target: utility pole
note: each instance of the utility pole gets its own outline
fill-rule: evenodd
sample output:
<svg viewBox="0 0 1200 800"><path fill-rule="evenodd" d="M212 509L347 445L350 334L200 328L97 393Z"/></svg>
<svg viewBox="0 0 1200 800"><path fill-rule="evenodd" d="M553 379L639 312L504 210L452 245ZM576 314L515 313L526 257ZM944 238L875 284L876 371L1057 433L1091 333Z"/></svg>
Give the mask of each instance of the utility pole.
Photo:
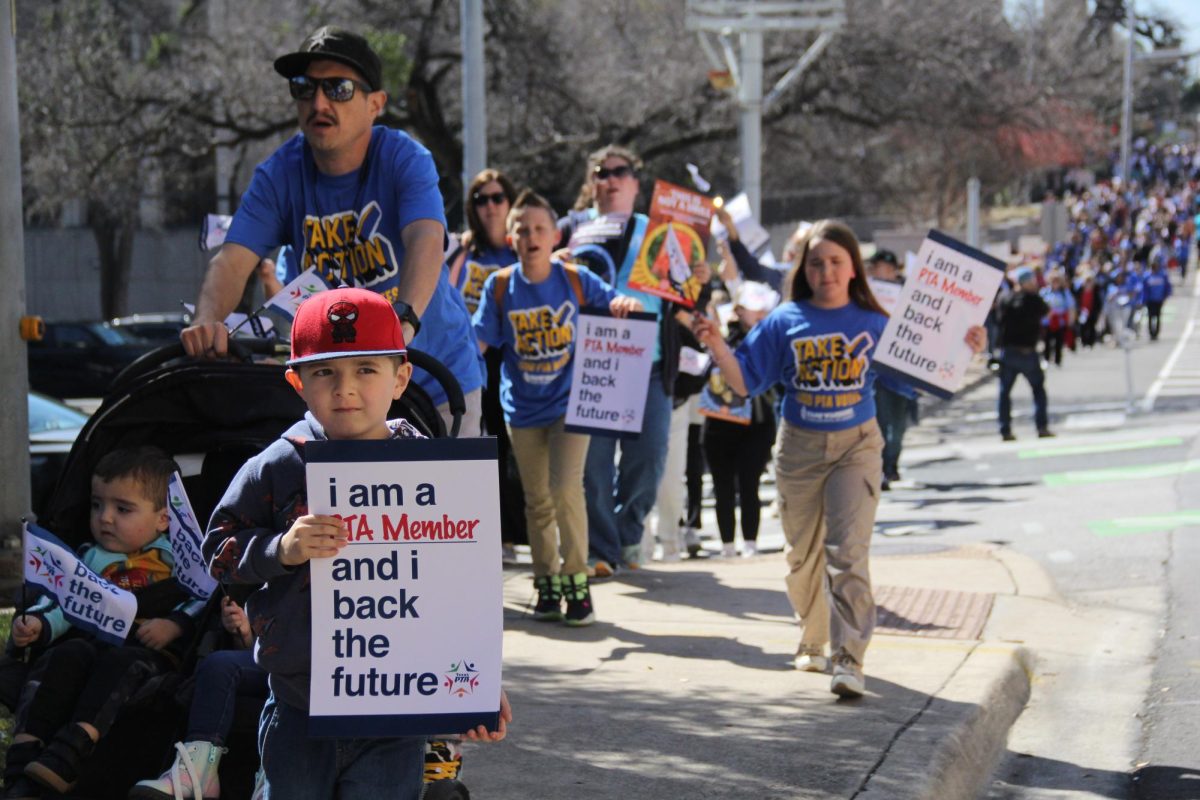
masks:
<svg viewBox="0 0 1200 800"><path fill-rule="evenodd" d="M463 128L463 171L462 184L465 192L472 178L487 166L487 125L484 64L482 0L461 0L462 76ZM464 212L466 203L470 203L470 198L464 197Z"/></svg>
<svg viewBox="0 0 1200 800"><path fill-rule="evenodd" d="M753 215L761 219L762 115L769 106L827 46L834 32L845 23L844 0L688 0L686 29L697 32L702 49L716 70L729 73L733 83L739 115L738 129L742 189L748 197ZM817 30L821 34L794 66L780 80L764 100L763 89L763 36L767 31ZM723 59L711 43L709 36L719 37ZM736 33L739 49L735 51L733 39Z"/></svg>
<svg viewBox="0 0 1200 800"><path fill-rule="evenodd" d="M21 317L25 314L25 283L20 143L16 59L16 0L0 0L0 139L5 143L0 152L0 192L0 229L7 232L0 240L0 283L6 287L0 294L0 393L8 400L6 412L0 416L0 446L5 454L5 479L0 482L0 550L5 551L0 566L0 582L6 583L17 576L10 560L13 547L17 550L16 564L20 563L21 517L30 511L30 498L28 410L25 398L28 389L27 346L20 334Z"/></svg>
<svg viewBox="0 0 1200 800"><path fill-rule="evenodd" d="M967 243L972 247L978 248L980 244L980 201L981 181L976 177L970 177L967 182L967 195L968 199L967 216Z"/></svg>
<svg viewBox="0 0 1200 800"><path fill-rule="evenodd" d="M1120 161L1120 174L1123 188L1128 186L1130 174L1132 98L1133 75L1135 46L1134 45L1136 19L1135 15L1134 0L1125 0L1127 15L1126 21L1127 33L1127 40L1124 63L1122 101Z"/></svg>

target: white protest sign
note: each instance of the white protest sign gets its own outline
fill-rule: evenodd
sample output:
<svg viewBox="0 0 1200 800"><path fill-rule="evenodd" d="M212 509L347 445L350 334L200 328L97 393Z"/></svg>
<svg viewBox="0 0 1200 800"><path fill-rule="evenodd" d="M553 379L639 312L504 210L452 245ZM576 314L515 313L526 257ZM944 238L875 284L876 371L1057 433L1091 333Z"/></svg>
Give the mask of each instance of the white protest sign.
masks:
<svg viewBox="0 0 1200 800"><path fill-rule="evenodd" d="M868 283L873 294L881 307L891 315L894 311L902 288L902 284L890 281L885 281L874 278L868 278Z"/></svg>
<svg viewBox="0 0 1200 800"><path fill-rule="evenodd" d="M638 435L641 431L648 382L658 335L658 322L653 314L634 312L623 318L613 318L602 309L582 309L576 318L578 340L572 371L572 380L565 422L566 431L605 435Z"/></svg>
<svg viewBox="0 0 1200 800"><path fill-rule="evenodd" d="M101 640L117 646L123 644L132 627L137 609L137 600L131 592L119 588L101 577L76 557L69 547L49 532L27 521L24 525L24 578L26 583L45 588L56 601L63 614L74 626L91 633Z"/></svg>
<svg viewBox="0 0 1200 800"><path fill-rule="evenodd" d="M737 229L739 238L748 251L756 255L770 244L770 234L757 220L753 215L749 200L745 193L740 193L733 198L725 202L724 207L729 214ZM714 214L710 226L711 234L723 240L729 236L723 225Z"/></svg>
<svg viewBox="0 0 1200 800"><path fill-rule="evenodd" d="M310 730L311 736L374 737L462 732L481 724L496 730L500 705L503 610L497 452L495 438L309 442L305 446L309 513L338 515L349 525L350 542L337 556L310 561L312 610Z"/></svg>
<svg viewBox="0 0 1200 800"><path fill-rule="evenodd" d="M874 355L874 367L896 373L906 382L937 396L949 397L961 387L972 353L964 339L969 328L983 324L1004 274L1005 266L1003 262L936 231L931 231L919 250L915 271L910 271Z"/></svg>
<svg viewBox="0 0 1200 800"><path fill-rule="evenodd" d="M232 215L207 214L202 224L199 239L199 243L201 251L215 248L223 244L233 219Z"/></svg>
<svg viewBox="0 0 1200 800"><path fill-rule="evenodd" d="M197 521L184 487L180 474L175 472L168 483L169 534L174 562L173 573L179 584L194 597L203 600L208 599L217 586L217 581L209 575L201 549L203 530Z"/></svg>

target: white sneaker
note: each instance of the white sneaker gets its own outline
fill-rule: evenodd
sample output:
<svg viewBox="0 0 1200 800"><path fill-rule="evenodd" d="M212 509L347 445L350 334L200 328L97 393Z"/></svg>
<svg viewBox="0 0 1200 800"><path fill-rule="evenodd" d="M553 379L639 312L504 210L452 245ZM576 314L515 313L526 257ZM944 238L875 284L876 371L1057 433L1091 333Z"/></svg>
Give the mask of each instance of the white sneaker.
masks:
<svg viewBox="0 0 1200 800"><path fill-rule="evenodd" d="M824 656L822 647L804 646L802 645L792 661L796 670L815 673L825 673L828 668L828 659Z"/></svg>
<svg viewBox="0 0 1200 800"><path fill-rule="evenodd" d="M736 543L728 543L722 545L722 558L736 558L737 554Z"/></svg>
<svg viewBox="0 0 1200 800"><path fill-rule="evenodd" d="M862 669L853 658L848 655L842 653L834 658L833 677L831 683L831 692L843 698L861 698L865 692L865 681Z"/></svg>
<svg viewBox="0 0 1200 800"><path fill-rule="evenodd" d="M758 553L757 545L756 541L744 541L741 556L747 558L756 556Z"/></svg>

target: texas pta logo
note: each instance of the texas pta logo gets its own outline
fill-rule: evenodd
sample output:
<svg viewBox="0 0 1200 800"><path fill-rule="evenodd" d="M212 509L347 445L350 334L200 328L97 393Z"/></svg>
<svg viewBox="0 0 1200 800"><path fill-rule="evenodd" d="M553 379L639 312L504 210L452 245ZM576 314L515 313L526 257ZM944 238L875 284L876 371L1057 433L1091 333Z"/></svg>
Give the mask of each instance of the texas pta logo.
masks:
<svg viewBox="0 0 1200 800"><path fill-rule="evenodd" d="M35 545L29 555L29 564L34 570L37 577L44 579L55 588L62 588L65 571L62 564L50 551L39 545Z"/></svg>
<svg viewBox="0 0 1200 800"><path fill-rule="evenodd" d="M463 658L458 662L450 665L449 670L444 676L443 685L449 693L461 698L471 694L480 682L479 674L472 663Z"/></svg>

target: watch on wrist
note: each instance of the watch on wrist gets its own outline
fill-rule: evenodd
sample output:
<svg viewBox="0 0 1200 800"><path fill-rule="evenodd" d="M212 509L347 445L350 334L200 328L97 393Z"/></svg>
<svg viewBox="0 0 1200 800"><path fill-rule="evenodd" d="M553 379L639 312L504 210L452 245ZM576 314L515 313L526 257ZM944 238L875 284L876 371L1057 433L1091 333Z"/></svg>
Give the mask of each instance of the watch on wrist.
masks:
<svg viewBox="0 0 1200 800"><path fill-rule="evenodd" d="M399 301L394 304L394 308L399 318L402 323L407 323L413 328L413 336L415 337L419 331L421 326L420 320L413 308L407 302Z"/></svg>

